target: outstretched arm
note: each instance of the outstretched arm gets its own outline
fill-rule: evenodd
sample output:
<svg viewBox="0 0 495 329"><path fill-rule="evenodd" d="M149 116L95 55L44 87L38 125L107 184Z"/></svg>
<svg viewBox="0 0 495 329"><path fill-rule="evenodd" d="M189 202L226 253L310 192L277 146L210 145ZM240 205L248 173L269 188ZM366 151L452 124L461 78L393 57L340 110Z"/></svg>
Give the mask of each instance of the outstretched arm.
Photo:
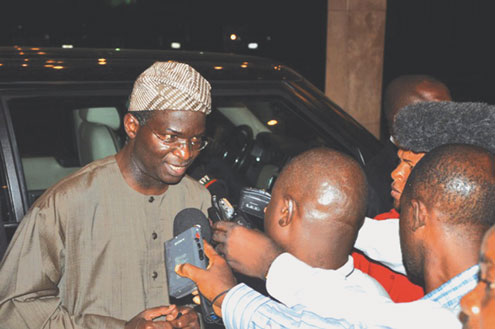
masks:
<svg viewBox="0 0 495 329"><path fill-rule="evenodd" d="M366 218L363 225L359 231L357 239L354 247L362 251L365 255L374 260L383 264L393 270L402 274L406 274L402 259L399 232L399 219L375 220L370 218Z"/></svg>

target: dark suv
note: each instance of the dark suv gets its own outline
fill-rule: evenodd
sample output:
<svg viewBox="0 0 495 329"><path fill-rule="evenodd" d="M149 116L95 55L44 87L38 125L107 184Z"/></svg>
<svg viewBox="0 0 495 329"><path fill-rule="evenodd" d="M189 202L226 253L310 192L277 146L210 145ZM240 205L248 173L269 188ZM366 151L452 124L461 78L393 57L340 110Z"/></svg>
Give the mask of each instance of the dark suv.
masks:
<svg viewBox="0 0 495 329"><path fill-rule="evenodd" d="M309 148L324 145L350 154L364 165L382 146L373 136L300 75L284 65L257 57L196 52L123 50L117 49L57 49L9 47L0 49L0 181L2 188L0 196L0 218L10 237L25 213L36 198L52 184L91 161L116 152L125 142L125 135L120 123L127 106L128 98L135 78L154 62L173 60L190 64L212 83L213 109L207 120L207 133L212 141L189 170L198 177L206 173L226 182L231 200L236 201L240 187L251 186L269 190L283 165L292 157Z"/></svg>

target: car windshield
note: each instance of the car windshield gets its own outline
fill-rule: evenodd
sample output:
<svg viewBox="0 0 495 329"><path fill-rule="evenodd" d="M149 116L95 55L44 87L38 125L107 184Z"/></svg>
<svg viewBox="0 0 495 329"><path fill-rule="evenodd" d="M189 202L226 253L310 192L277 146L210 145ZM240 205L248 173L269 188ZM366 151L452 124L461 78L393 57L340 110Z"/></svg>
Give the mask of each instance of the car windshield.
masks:
<svg viewBox="0 0 495 329"><path fill-rule="evenodd" d="M241 187L250 186L270 190L280 170L287 160L309 148L324 145L343 150L342 146L321 132L301 116L296 107L284 98L277 96L214 96L213 101L213 110L207 119L207 132L210 142L189 172L199 178L203 172L227 180L235 200ZM86 97L73 95L60 97L53 96L12 98L8 103L23 167L29 205L46 189L64 177L91 161L116 153L125 143L125 133L121 124L122 118L126 111L127 95Z"/></svg>

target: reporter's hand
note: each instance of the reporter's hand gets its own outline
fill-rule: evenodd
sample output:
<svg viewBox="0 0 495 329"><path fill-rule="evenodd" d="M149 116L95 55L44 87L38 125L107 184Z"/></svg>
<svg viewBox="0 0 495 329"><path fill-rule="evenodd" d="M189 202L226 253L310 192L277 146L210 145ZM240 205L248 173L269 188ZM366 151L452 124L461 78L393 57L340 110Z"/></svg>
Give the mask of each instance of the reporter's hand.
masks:
<svg viewBox="0 0 495 329"><path fill-rule="evenodd" d="M171 329L173 328L172 324L166 321L153 321L153 319L163 316L177 317L178 311L177 307L174 304L169 306L162 306L148 309L143 311L127 322L124 329Z"/></svg>
<svg viewBox="0 0 495 329"><path fill-rule="evenodd" d="M267 272L271 264L277 256L284 252L276 243L267 236L259 231L246 228L232 222L220 221L214 224L213 239L219 243L215 249L224 256L230 266L236 271L246 275L264 279Z"/></svg>
<svg viewBox="0 0 495 329"><path fill-rule="evenodd" d="M185 306L178 306L178 312L167 315L166 319L169 321L173 328L195 329L199 329L200 327L198 315L192 308ZM179 313L182 315L178 318Z"/></svg>
<svg viewBox="0 0 495 329"><path fill-rule="evenodd" d="M235 286L236 284L236 280L230 268L227 264L224 258L217 254L212 246L205 241L204 242L204 251L209 260L208 268L205 270L188 263L177 265L175 270L178 275L188 278L195 282L199 290L205 298L211 301L221 293ZM217 315L222 316L221 311L221 307L225 294L215 301L213 305L213 310Z"/></svg>

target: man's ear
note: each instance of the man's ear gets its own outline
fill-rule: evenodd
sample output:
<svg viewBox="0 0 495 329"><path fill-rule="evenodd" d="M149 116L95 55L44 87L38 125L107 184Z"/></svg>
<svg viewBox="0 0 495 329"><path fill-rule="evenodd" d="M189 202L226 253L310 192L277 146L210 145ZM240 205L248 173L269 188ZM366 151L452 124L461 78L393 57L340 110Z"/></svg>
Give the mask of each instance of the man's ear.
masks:
<svg viewBox="0 0 495 329"><path fill-rule="evenodd" d="M278 223L282 227L284 227L288 225L292 222L295 211L296 206L295 202L290 196L286 196L283 200L283 205L280 216L281 216Z"/></svg>
<svg viewBox="0 0 495 329"><path fill-rule="evenodd" d="M428 213L425 205L422 201L413 199L412 201L411 199L412 213L412 230L415 231L420 228L424 226L425 226Z"/></svg>
<svg viewBox="0 0 495 329"><path fill-rule="evenodd" d="M126 133L130 139L134 139L135 138L140 127L139 123L136 117L129 113L126 113L123 120L124 126Z"/></svg>

